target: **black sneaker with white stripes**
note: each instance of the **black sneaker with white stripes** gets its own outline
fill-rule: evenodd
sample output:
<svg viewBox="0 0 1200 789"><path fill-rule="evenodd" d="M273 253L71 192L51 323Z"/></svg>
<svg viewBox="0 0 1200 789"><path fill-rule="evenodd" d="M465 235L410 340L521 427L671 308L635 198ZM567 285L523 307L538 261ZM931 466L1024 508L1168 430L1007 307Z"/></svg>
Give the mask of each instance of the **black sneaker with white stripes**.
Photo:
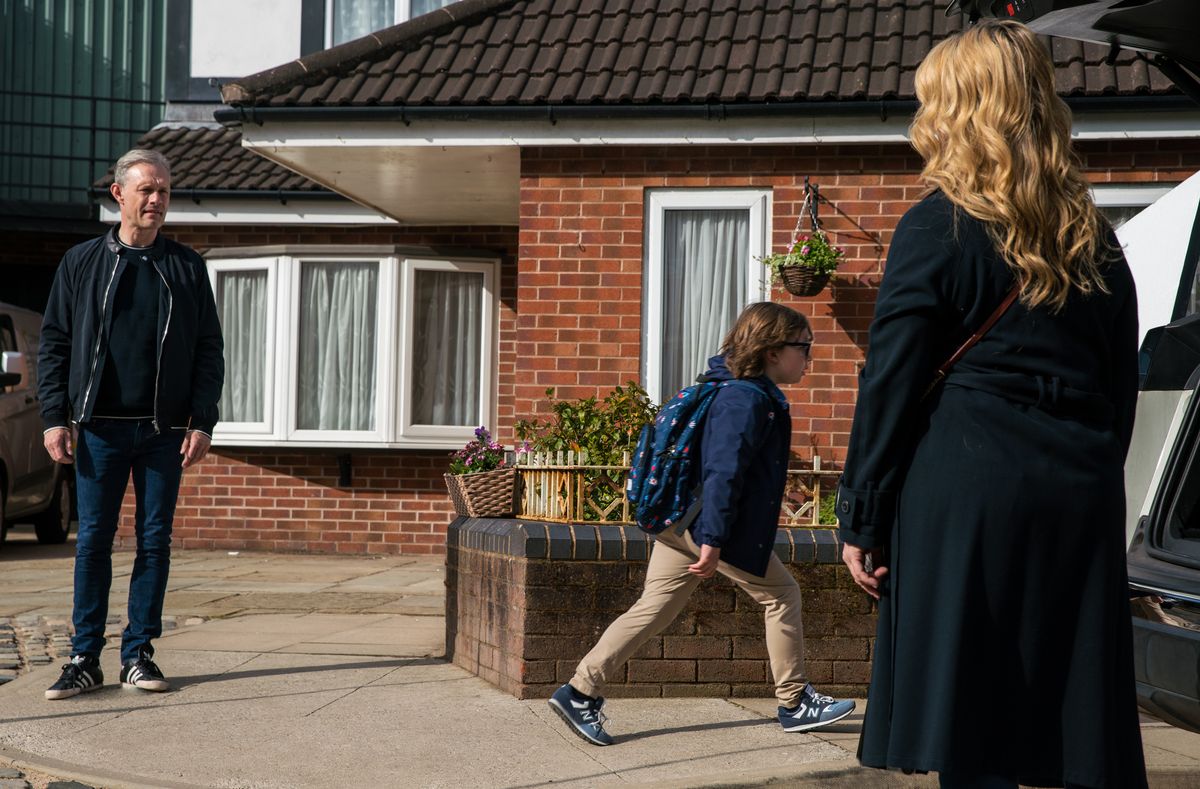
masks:
<svg viewBox="0 0 1200 789"><path fill-rule="evenodd" d="M103 675L97 658L86 655L76 655L66 664L62 668L62 672L59 678L50 688L45 691L45 698L49 700L58 700L72 697L81 693L95 690L101 687L103 683Z"/></svg>
<svg viewBox="0 0 1200 789"><path fill-rule="evenodd" d="M125 663L121 671L120 677L123 687L140 689L149 691L160 692L169 690L169 684L160 670L152 659L152 652L144 648L139 653L139 657L134 661Z"/></svg>

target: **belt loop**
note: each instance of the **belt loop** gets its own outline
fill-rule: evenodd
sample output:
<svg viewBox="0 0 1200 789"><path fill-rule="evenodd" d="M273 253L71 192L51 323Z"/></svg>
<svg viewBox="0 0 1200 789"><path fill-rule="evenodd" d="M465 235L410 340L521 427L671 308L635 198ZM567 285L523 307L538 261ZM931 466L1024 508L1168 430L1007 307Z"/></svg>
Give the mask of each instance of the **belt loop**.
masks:
<svg viewBox="0 0 1200 789"><path fill-rule="evenodd" d="M1051 405L1058 407L1062 390L1062 382L1060 377L1056 376L1051 378Z"/></svg>
<svg viewBox="0 0 1200 789"><path fill-rule="evenodd" d="M1036 407L1042 407L1045 401L1046 391L1045 380L1043 376L1038 375L1033 377L1037 384L1038 392L1037 399L1034 405Z"/></svg>

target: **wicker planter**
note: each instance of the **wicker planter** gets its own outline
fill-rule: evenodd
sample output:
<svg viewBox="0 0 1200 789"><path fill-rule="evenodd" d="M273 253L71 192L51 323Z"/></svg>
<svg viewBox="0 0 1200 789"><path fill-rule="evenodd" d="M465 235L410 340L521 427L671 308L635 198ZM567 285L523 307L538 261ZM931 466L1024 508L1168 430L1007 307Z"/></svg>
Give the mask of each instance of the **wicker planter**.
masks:
<svg viewBox="0 0 1200 789"><path fill-rule="evenodd" d="M506 467L487 472L459 475L445 474L444 478L452 501L457 514L472 517L502 517L512 515L514 511L517 475L516 467Z"/></svg>
<svg viewBox="0 0 1200 789"><path fill-rule="evenodd" d="M785 288L791 295L806 297L814 296L820 293L826 286L830 278L830 273L818 274L812 269L806 266L794 265L780 267L779 272Z"/></svg>

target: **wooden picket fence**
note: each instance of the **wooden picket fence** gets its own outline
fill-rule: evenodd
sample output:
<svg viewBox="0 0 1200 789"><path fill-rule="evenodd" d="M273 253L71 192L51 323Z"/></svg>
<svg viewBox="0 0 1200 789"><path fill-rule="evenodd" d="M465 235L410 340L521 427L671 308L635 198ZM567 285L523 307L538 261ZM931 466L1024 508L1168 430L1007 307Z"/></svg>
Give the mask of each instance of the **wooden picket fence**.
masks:
<svg viewBox="0 0 1200 789"><path fill-rule="evenodd" d="M630 463L629 453L623 453L621 465L589 465L586 452L523 452L516 453L519 487L517 518L554 522L613 524L633 523L630 506L625 494L625 482ZM781 515L781 525L826 528L834 528L835 524L820 524L820 503L823 487L826 495L834 491L840 471L821 467L821 458L816 456L810 468L790 468Z"/></svg>

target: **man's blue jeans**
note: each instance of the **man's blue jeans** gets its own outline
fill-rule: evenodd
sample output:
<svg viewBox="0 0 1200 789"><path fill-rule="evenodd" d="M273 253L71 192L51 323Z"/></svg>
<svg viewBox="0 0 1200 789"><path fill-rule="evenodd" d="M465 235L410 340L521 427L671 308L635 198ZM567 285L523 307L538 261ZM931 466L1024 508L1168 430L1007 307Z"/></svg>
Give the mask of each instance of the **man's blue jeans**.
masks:
<svg viewBox="0 0 1200 789"><path fill-rule="evenodd" d="M74 580L74 623L73 654L98 656L106 642L104 635L112 576L112 547L125 491L132 475L136 500L136 554L128 595L128 624L122 635L121 662L136 660L140 650L161 634L161 617L169 570L171 532L182 472L180 451L185 432L172 429L156 435L150 420L97 420L79 428L75 461L79 520Z"/></svg>

